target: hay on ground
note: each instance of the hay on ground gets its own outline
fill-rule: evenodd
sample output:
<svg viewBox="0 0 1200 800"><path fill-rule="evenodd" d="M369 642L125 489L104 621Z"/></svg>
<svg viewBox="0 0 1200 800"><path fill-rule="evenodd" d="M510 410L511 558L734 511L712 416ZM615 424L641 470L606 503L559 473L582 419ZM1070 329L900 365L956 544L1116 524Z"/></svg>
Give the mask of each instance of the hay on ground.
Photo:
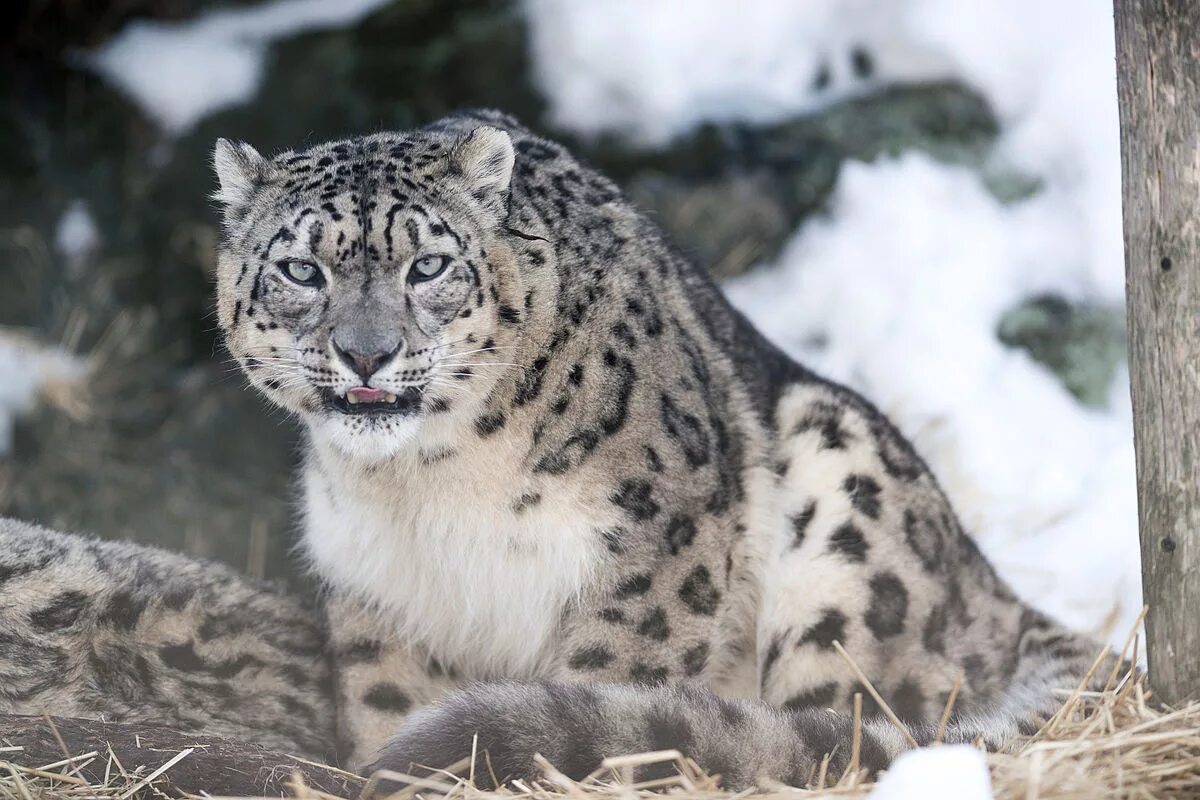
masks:
<svg viewBox="0 0 1200 800"><path fill-rule="evenodd" d="M1030 800L1034 798L1135 798L1200 796L1200 702L1169 710L1153 703L1143 677L1130 673L1103 692L1072 691L1061 708L1034 736L1015 742L1010 752L985 754L996 798ZM763 800L805 797L865 798L874 783L863 771L834 776L818 770L809 789L776 786L735 794L721 790L719 775L709 775L679 752L667 751L608 759L600 770L582 781L573 781L542 760L543 779L496 791L480 791L471 780L476 770L487 769L485 755L423 778L384 774L360 780L368 793L380 778L402 778L412 783L393 800L637 800L665 793L681 800L738 800L747 796ZM188 756L184 749L157 769L126 769L109 753L95 751L31 768L12 762L18 754L0 738L0 800L129 800L134 797L167 797L157 787L169 770ZM633 766L672 761L678 773L672 777L639 783L629 781ZM333 796L308 787L297 774L290 783L294 796L308 800L333 800ZM97 760L106 764L104 781L87 781L78 775L83 766Z"/></svg>

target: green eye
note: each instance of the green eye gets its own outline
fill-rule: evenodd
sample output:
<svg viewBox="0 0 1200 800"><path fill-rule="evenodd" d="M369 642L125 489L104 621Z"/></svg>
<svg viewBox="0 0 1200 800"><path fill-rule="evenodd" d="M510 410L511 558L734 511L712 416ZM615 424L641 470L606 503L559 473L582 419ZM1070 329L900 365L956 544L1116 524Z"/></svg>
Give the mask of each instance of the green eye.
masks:
<svg viewBox="0 0 1200 800"><path fill-rule="evenodd" d="M285 261L279 263L279 269L288 279L297 284L307 286L313 286L320 285L323 281L323 277L319 269L311 263L300 261Z"/></svg>
<svg viewBox="0 0 1200 800"><path fill-rule="evenodd" d="M409 273L408 280L412 283L430 280L436 277L444 271L451 261L450 256L440 255L422 257L414 261Z"/></svg>

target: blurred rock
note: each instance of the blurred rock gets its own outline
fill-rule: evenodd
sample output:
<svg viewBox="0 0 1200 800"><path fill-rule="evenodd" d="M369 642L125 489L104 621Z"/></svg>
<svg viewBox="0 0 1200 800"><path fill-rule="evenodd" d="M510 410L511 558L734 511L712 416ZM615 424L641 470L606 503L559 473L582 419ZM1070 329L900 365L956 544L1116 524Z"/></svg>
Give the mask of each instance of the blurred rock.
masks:
<svg viewBox="0 0 1200 800"><path fill-rule="evenodd" d="M185 18L206 7L249 2L254 0L37 0L37 2L15 2L4 5L4 22L0 27L0 52L24 58L53 58L69 48L92 46L105 40L130 20L138 18L169 19Z"/></svg>
<svg viewBox="0 0 1200 800"><path fill-rule="evenodd" d="M832 107L820 113L761 128L742 127L706 128L660 152L624 153L611 141L589 156L624 180L633 199L654 213L661 224L719 278L739 274L758 262L773 259L804 218L821 209L835 184L840 164L848 159L868 161L917 148L945 161L981 166L998 131L997 123L985 100L958 84L893 87Z"/></svg>
<svg viewBox="0 0 1200 800"><path fill-rule="evenodd" d="M1088 407L1099 408L1106 406L1116 373L1126 359L1125 321L1123 309L1084 305L1073 305L1060 297L1046 295L1033 298L1006 313L999 322L997 335L1006 345L1024 350L1036 361L1050 369L1079 401Z"/></svg>
<svg viewBox="0 0 1200 800"><path fill-rule="evenodd" d="M0 512L65 529L140 541L224 560L244 569L252 562L267 574L281 574L291 530L288 479L296 432L289 426L263 425L265 410L235 374L224 375L209 309L211 288L205 267L211 263L215 229L204 191L169 204L158 200L172 191L154 155L164 150L158 131L138 110L92 75L57 66L21 69L0 76L4 96L0 171L0 256L7 287L0 294L0 324L33 328L43 339L90 358L96 368L81 401L88 414L71 418L47 403L16 419L10 457L0 461ZM86 246L65 253L59 245L63 226L84 207L98 234ZM203 176L208 166L201 160L193 170Z"/></svg>
<svg viewBox="0 0 1200 800"><path fill-rule="evenodd" d="M500 0L465 3L437 0L406 0L386 5L352 28L311 32L280 41L273 45L259 95L253 103L209 116L192 134L177 143L175 160L189 168L197 157L207 161L213 141L219 136L245 139L265 153L385 129L402 129L421 125L460 107L498 107L536 124L545 106L530 81L525 26L516 3Z"/></svg>
<svg viewBox="0 0 1200 800"><path fill-rule="evenodd" d="M289 477L296 433L293 423L243 388L241 377L225 365L211 363L178 370L162 360L142 334L130 328L128 337L93 353L94 377L77 391L85 413L67 416L52 404L38 404L16 426L13 460L0 460L0 507L3 513L62 529L136 540L201 557L216 558L263 577L295 578L295 566L289 556L293 492Z"/></svg>
<svg viewBox="0 0 1200 800"><path fill-rule="evenodd" d="M784 242L795 232L798 221L816 209L832 187L836 174L836 161L814 160L806 174L792 176L763 169L732 171L726 175L690 182L686 179L650 171L630 179L628 191L635 203L647 210L683 249L720 279L731 277L777 255Z"/></svg>

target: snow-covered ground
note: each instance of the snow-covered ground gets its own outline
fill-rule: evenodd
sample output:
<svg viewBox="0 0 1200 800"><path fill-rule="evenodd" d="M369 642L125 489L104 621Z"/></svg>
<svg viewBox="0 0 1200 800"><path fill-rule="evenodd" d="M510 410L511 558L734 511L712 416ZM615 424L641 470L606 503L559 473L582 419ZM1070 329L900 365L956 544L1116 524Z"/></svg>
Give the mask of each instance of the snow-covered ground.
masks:
<svg viewBox="0 0 1200 800"><path fill-rule="evenodd" d="M994 158L998 167L1039 178L1042 188L1028 200L1007 206L990 194L976 172L916 154L844 167L828 216L802 225L777 263L764 265L726 286L729 296L776 342L829 376L861 389L914 438L986 551L1019 593L1068 624L1100 633L1121 644L1141 609L1131 417L1125 374L1112 387L1105 411L1083 408L1045 368L996 340L999 316L1019 302L1042 292L1119 307L1123 302L1118 133L1111 6L1091 0L806 0L768 0L739 4L735 15L726 0L676 0L651 5L628 0L591 4L568 0L527 0L537 72L556 122L585 134L618 130L644 141L662 141L705 120L768 120L814 109L835 98L883 83L925 77L957 77L985 94L1004 126ZM874 70L864 79L853 70L856 51L868 53ZM812 76L824 68L832 73L827 89L817 91Z"/></svg>

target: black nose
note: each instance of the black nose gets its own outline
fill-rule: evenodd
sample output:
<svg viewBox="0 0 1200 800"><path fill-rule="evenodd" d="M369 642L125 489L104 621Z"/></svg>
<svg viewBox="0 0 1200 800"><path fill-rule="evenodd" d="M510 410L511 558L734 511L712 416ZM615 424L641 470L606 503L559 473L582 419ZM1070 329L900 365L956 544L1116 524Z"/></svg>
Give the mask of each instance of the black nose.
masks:
<svg viewBox="0 0 1200 800"><path fill-rule="evenodd" d="M387 363L396 353L399 348L386 352L363 353L353 349L344 349L334 340L333 347L339 358L359 376L365 384L371 376Z"/></svg>

